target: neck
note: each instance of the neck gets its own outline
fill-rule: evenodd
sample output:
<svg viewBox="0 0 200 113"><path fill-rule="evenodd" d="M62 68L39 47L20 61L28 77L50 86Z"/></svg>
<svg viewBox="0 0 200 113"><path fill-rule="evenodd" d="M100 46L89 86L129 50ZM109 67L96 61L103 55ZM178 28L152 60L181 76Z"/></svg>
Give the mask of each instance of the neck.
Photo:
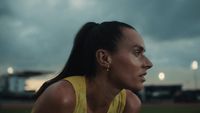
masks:
<svg viewBox="0 0 200 113"><path fill-rule="evenodd" d="M108 78L108 76L104 76L107 74L99 74L94 78L90 79L86 79L87 89L87 103L89 108L93 111L98 110L100 108L104 107L106 111L107 109L108 111L109 106L114 98L121 90L122 89L119 89L112 84L112 83Z"/></svg>

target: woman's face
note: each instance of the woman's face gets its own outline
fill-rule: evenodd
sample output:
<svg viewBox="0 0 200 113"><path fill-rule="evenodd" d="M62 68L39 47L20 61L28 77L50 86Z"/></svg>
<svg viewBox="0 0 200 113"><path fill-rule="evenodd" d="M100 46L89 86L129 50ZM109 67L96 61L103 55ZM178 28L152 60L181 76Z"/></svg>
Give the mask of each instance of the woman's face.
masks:
<svg viewBox="0 0 200 113"><path fill-rule="evenodd" d="M126 88L135 91L141 90L143 87L143 83L145 80L144 76L147 74L147 70L152 67L152 63L149 60L144 54L145 50L143 41L139 34L134 30L129 28L122 28L122 37L120 41L118 42L117 51L111 55L112 63L111 61L110 68L110 77L113 82L121 88Z"/></svg>

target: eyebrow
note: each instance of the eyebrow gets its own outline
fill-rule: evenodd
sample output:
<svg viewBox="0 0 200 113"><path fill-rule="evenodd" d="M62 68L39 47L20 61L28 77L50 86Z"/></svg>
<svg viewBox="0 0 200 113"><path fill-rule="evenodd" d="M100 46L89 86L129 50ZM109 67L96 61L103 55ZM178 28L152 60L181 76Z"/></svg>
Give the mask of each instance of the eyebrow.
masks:
<svg viewBox="0 0 200 113"><path fill-rule="evenodd" d="M144 47L141 46L136 44L136 45L133 46L133 48L139 48L139 50L145 52L146 51Z"/></svg>

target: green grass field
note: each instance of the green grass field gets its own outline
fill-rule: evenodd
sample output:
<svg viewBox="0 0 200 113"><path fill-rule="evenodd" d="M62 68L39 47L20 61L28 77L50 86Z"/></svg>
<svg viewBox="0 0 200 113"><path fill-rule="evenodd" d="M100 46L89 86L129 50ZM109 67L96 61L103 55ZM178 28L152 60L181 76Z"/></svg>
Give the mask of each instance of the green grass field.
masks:
<svg viewBox="0 0 200 113"><path fill-rule="evenodd" d="M21 109L23 108L17 109L9 109L5 108L7 109L0 109L0 113L30 113L30 109Z"/></svg>
<svg viewBox="0 0 200 113"><path fill-rule="evenodd" d="M169 105L163 104L165 105L157 104L149 104L147 105L143 105L143 106L140 113L200 113L200 104L177 104ZM29 108L16 108L12 109L6 108L2 109L1 107L0 112L1 113L30 113L31 109Z"/></svg>
<svg viewBox="0 0 200 113"><path fill-rule="evenodd" d="M168 105L164 104L164 105L155 104L153 105L143 105L142 110L141 108L141 113L200 113L200 104L178 104Z"/></svg>

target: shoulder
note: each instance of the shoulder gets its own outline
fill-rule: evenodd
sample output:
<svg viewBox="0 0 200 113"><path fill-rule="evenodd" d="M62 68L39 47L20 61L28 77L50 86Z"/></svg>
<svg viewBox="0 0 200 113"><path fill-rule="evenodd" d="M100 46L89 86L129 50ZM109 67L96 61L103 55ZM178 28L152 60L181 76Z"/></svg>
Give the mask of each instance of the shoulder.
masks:
<svg viewBox="0 0 200 113"><path fill-rule="evenodd" d="M34 105L32 113L39 113L43 112L48 113L72 113L75 107L75 99L76 99L74 90L72 86L68 81L62 80L61 80L49 86L42 94L37 100Z"/></svg>
<svg viewBox="0 0 200 113"><path fill-rule="evenodd" d="M130 90L126 90L126 103L124 111L124 113L139 113L141 106L141 101L137 95L131 91Z"/></svg>

